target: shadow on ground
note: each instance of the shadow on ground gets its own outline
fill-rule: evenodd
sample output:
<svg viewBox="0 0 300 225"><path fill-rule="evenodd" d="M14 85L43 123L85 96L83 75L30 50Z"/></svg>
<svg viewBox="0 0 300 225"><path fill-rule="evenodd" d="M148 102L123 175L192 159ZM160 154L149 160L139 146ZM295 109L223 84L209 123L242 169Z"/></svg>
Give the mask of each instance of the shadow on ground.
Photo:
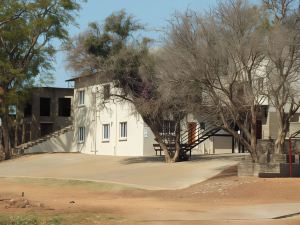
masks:
<svg viewBox="0 0 300 225"><path fill-rule="evenodd" d="M209 180L222 179L232 177L237 177L238 173L237 167L236 165L225 169L220 173L219 174L208 179L209 182Z"/></svg>
<svg viewBox="0 0 300 225"><path fill-rule="evenodd" d="M228 160L239 161L245 157L245 154L223 154L219 155L192 155L192 157L190 161L188 162L193 162L191 163L206 161L219 159L220 160ZM151 156L147 157L143 156L144 157L132 157L121 160L121 164L126 164L124 165L130 164L145 163L149 163L158 162L158 163L162 162L164 163L165 161L164 156Z"/></svg>
<svg viewBox="0 0 300 225"><path fill-rule="evenodd" d="M144 157L132 157L121 160L121 164L129 164L146 163L151 163L156 162L160 163L162 162L164 163L165 161L164 156L154 156L148 157L142 156Z"/></svg>

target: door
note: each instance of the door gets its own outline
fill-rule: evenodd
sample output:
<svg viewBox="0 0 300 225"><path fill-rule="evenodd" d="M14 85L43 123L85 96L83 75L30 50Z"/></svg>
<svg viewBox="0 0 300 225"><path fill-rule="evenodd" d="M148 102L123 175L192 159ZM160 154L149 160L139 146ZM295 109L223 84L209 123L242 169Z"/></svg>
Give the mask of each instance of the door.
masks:
<svg viewBox="0 0 300 225"><path fill-rule="evenodd" d="M196 133L197 123L195 122L189 122L188 125L188 143L190 144L196 141Z"/></svg>

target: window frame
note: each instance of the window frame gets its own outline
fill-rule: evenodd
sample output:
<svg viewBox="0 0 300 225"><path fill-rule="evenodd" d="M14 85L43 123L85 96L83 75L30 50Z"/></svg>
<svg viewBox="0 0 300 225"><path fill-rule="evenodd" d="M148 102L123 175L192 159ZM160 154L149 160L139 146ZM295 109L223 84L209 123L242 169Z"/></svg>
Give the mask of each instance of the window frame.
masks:
<svg viewBox="0 0 300 225"><path fill-rule="evenodd" d="M102 142L109 142L110 140L110 124L108 123L104 123L106 124L102 124ZM107 128L107 139L105 136L106 132L105 134L105 128Z"/></svg>
<svg viewBox="0 0 300 225"><path fill-rule="evenodd" d="M105 100L109 100L110 96L111 90L110 84L107 84L103 85L103 99Z"/></svg>
<svg viewBox="0 0 300 225"><path fill-rule="evenodd" d="M126 141L128 137L128 125L127 121L122 121L124 122L120 122L119 125L119 140L122 141ZM124 132L125 135L123 137L123 130ZM123 127L122 125L124 125L124 127ZM124 128L124 130L122 129Z"/></svg>
<svg viewBox="0 0 300 225"><path fill-rule="evenodd" d="M83 126L79 127L78 128L78 143L84 143L85 141L85 127Z"/></svg>
<svg viewBox="0 0 300 225"><path fill-rule="evenodd" d="M85 90L81 89L82 90L78 90L78 106L84 106L85 104ZM80 94L84 93L83 94L83 95Z"/></svg>

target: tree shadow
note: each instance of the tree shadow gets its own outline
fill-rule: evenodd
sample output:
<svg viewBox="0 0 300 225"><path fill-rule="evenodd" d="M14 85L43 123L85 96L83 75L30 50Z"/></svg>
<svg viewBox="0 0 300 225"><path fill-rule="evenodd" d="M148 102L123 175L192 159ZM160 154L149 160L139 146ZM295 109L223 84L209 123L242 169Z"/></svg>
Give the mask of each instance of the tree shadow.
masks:
<svg viewBox="0 0 300 225"><path fill-rule="evenodd" d="M187 162L194 163L206 161L215 160L224 160L237 161L237 162L241 160L246 156L244 155L243 155L223 154L221 155L192 155L192 156L191 160L187 161L177 162L178 163ZM143 156L141 157L130 157L122 160L121 163L124 164L128 164L147 163L154 163L152 162L161 163L165 163L165 159L164 156Z"/></svg>
<svg viewBox="0 0 300 225"><path fill-rule="evenodd" d="M238 175L238 170L236 165L233 166L224 168L224 170L217 175L208 179L208 180L212 180L221 179L232 177L237 177Z"/></svg>
<svg viewBox="0 0 300 225"><path fill-rule="evenodd" d="M204 161L215 160L228 160L232 161L232 160L236 161L240 161L240 160L244 159L245 155L246 154L233 154L229 153L227 154L222 154L202 155L192 155L191 160L189 161L194 162Z"/></svg>
<svg viewBox="0 0 300 225"><path fill-rule="evenodd" d="M164 156L143 156L141 157L132 157L124 159L121 162L121 164L129 164L146 163L153 163L155 162L160 163L164 163L165 161Z"/></svg>

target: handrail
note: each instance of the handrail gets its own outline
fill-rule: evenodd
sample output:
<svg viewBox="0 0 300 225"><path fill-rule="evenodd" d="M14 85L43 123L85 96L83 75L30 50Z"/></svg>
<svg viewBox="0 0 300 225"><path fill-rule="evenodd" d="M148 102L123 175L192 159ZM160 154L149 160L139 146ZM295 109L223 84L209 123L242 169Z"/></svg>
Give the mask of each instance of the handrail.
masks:
<svg viewBox="0 0 300 225"><path fill-rule="evenodd" d="M181 143L185 143L189 141L189 137L190 133L194 131L194 135L199 139L200 137L214 129L218 128L217 126L213 125L209 126L204 129L201 129L201 125L198 123L197 122L196 129L194 128L189 129L185 132L183 136L181 136Z"/></svg>

